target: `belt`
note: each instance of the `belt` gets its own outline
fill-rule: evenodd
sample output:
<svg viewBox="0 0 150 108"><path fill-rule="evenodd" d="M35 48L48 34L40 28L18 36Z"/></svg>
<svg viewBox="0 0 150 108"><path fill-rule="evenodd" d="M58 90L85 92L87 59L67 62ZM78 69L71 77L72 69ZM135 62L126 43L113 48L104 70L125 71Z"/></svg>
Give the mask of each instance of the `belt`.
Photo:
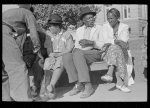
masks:
<svg viewBox="0 0 150 108"><path fill-rule="evenodd" d="M13 31L8 33L15 39L17 39L18 36L21 36L19 35L18 34L11 25L8 24L4 22L1 24L4 25L8 27Z"/></svg>

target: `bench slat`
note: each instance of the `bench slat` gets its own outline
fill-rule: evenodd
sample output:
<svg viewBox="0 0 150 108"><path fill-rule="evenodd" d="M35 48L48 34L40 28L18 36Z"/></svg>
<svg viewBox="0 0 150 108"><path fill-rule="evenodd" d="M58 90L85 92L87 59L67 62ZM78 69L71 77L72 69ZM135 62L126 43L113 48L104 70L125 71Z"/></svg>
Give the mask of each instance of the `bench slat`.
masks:
<svg viewBox="0 0 150 108"><path fill-rule="evenodd" d="M108 66L106 62L105 61L101 61L99 62L95 62L90 65L90 69L91 71L102 70L107 70L108 68Z"/></svg>

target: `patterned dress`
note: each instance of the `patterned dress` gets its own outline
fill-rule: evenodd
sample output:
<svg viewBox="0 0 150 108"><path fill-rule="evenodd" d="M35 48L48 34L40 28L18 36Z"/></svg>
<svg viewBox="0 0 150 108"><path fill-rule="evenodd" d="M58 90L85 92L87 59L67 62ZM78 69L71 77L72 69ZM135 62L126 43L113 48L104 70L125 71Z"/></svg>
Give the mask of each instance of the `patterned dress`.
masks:
<svg viewBox="0 0 150 108"><path fill-rule="evenodd" d="M64 31L62 30L58 35L54 36L52 33L48 32L49 37L47 38L51 38L52 46L52 48L54 50L51 52L58 53L56 52L60 53L64 51L65 51L68 46L68 43L70 39L72 40L70 44L71 44L70 48L71 46L72 48L73 42L70 32ZM52 67L53 71L54 70L62 66L63 66L62 60L62 56L55 58L56 59L55 62L55 63ZM46 43L48 43L48 40L46 40L45 44L47 48L48 47L51 47L51 46L47 46Z"/></svg>
<svg viewBox="0 0 150 108"><path fill-rule="evenodd" d="M127 74L127 68L126 64L128 63L128 56L125 55L129 55L127 53L127 49L123 48L120 44L112 44L108 47L107 52L103 59L109 64L107 65L112 65L116 66L116 72L117 72L121 73L118 75L123 79L125 79ZM117 37L117 34L118 33L114 34L114 38L116 41Z"/></svg>

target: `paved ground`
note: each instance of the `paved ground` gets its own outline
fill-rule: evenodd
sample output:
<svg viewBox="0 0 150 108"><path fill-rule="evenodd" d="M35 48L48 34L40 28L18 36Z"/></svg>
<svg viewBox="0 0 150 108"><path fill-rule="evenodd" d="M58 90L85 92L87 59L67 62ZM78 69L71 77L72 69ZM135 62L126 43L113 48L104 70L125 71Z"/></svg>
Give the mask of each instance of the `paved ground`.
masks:
<svg viewBox="0 0 150 108"><path fill-rule="evenodd" d="M147 82L141 81L143 82L137 82L133 85L130 87L129 88L133 91L129 93L125 93L119 90L109 91L110 88L114 87L115 84L114 83L108 84L101 84L92 86L96 89L96 90L94 94L90 97L85 99L81 99L80 96L81 93L78 94L74 96L69 96L69 91L73 88L71 87L66 87L58 88L56 92L57 92L57 96L59 96L54 100L49 100L49 102L53 101L58 102L88 102L86 101L91 102L121 102L138 102L136 101L142 102L146 102L147 100Z"/></svg>
<svg viewBox="0 0 150 108"><path fill-rule="evenodd" d="M108 84L102 84L104 83L100 81L98 77L100 77L100 74L104 74L105 72L100 73L98 72L92 73L91 78L92 76L92 81L97 83L94 83L94 87L96 90L94 94L90 97L86 99L81 99L79 98L80 94L73 96L69 96L68 93L71 89L73 87L59 87L56 89L58 97L54 100L48 100L51 101L62 101L62 102L66 101L70 102L78 101L100 101L98 102L109 101L113 102L120 101L147 101L147 81L144 80L144 78L143 73L142 75L144 69L141 63L141 57L142 53L141 50L141 46L143 43L143 38L138 38L134 39L131 39L131 41L129 43L132 55L135 59L134 63L135 63L134 67L135 73L135 84L130 87L129 88L133 91L130 93L124 93L118 90L112 91L110 91L108 90L114 86L114 83Z"/></svg>

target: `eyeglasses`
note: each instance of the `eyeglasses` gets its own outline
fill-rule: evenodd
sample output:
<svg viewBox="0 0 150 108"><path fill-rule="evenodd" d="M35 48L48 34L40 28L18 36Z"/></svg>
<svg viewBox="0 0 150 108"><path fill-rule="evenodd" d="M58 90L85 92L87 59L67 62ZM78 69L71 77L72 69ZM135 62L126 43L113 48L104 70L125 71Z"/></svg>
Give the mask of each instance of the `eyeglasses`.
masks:
<svg viewBox="0 0 150 108"><path fill-rule="evenodd" d="M95 16L91 16L91 17L84 19L87 21L93 20L97 17Z"/></svg>

